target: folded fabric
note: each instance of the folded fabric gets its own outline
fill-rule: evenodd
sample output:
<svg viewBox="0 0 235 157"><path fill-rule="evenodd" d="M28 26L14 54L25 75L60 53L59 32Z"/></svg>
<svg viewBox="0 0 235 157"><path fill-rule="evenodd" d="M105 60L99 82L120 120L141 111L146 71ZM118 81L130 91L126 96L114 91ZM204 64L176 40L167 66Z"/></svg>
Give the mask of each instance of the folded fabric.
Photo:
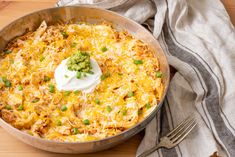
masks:
<svg viewBox="0 0 235 157"><path fill-rule="evenodd" d="M168 150L163 148L154 152L148 156L157 157L208 157L217 152L219 156L223 156L235 157L235 87L235 30L223 5L219 0L204 0L200 1L190 0L130 0L122 4L110 9L133 19L142 24L145 23L152 30L154 35L158 40L167 55L170 65L174 67L177 71L171 81L169 88L161 113L156 116L146 128L144 137L137 151L138 155L154 146L158 143L160 138L166 134L188 116L193 114L196 118L198 123L197 128L183 141L176 147ZM86 3L95 4L99 0L61 0L56 4L59 6Z"/></svg>

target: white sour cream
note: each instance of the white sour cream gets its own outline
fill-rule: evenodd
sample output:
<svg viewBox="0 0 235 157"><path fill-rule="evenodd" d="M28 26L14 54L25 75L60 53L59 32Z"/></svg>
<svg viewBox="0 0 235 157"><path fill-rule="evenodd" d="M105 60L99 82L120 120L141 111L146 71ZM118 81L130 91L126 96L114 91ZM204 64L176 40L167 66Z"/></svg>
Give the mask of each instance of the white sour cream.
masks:
<svg viewBox="0 0 235 157"><path fill-rule="evenodd" d="M67 62L69 58L68 58L64 60L58 66L55 71L54 76L56 82L56 86L58 90L70 91L74 91L78 90L83 92L86 93L92 92L100 82L100 77L102 74L102 72L97 62L93 59L92 58L90 59L92 68L91 71L95 73L94 74L90 74L86 73L86 77L83 77L83 76L79 79L76 78L76 71L70 71L67 67Z"/></svg>

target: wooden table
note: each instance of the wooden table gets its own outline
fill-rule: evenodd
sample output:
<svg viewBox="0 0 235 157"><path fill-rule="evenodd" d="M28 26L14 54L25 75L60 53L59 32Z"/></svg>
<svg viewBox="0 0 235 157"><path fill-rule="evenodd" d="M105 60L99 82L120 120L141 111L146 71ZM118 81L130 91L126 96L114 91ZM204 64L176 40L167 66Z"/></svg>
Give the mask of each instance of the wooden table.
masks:
<svg viewBox="0 0 235 157"><path fill-rule="evenodd" d="M144 134L143 132L140 133L133 137L129 140L124 143L117 146L111 149L104 151L92 154L72 155L68 155L51 153L43 151L37 149L27 145L17 140L7 133L0 127L0 156L3 157L32 157L30 156L37 157L65 157L76 156L83 157L105 157L109 156L118 157L122 156L123 157L129 157L134 156L137 148ZM43 8L53 7L56 1L57 0L10 0L2 1L0 0L0 29L5 25L9 23L15 19L21 16L36 10L45 9ZM235 25L235 0L222 0L229 14L234 25Z"/></svg>

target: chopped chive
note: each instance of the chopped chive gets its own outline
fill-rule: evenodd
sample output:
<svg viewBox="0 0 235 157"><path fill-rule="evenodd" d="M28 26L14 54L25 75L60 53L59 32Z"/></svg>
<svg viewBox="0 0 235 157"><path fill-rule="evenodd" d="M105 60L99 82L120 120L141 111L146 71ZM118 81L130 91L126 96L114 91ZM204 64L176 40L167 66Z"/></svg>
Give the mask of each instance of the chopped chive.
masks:
<svg viewBox="0 0 235 157"><path fill-rule="evenodd" d="M50 81L51 78L48 76L44 76L44 82L46 82Z"/></svg>
<svg viewBox="0 0 235 157"><path fill-rule="evenodd" d="M2 77L2 81L5 82L7 81L7 78L6 77Z"/></svg>
<svg viewBox="0 0 235 157"><path fill-rule="evenodd" d="M42 56L40 59L40 63L41 62L46 58Z"/></svg>
<svg viewBox="0 0 235 157"><path fill-rule="evenodd" d="M41 99L37 98L34 98L36 99L32 100L32 103L35 103L39 101Z"/></svg>
<svg viewBox="0 0 235 157"><path fill-rule="evenodd" d="M107 78L111 76L112 75L108 72L103 74L102 74L100 78L102 79L100 80L105 80Z"/></svg>
<svg viewBox="0 0 235 157"><path fill-rule="evenodd" d="M69 91L65 91L64 94L65 96L69 96L71 92Z"/></svg>
<svg viewBox="0 0 235 157"><path fill-rule="evenodd" d="M73 92L75 93L74 94L76 95L80 92L78 90Z"/></svg>
<svg viewBox="0 0 235 157"><path fill-rule="evenodd" d="M141 60L134 60L134 64L139 65L139 64L143 64L143 61Z"/></svg>
<svg viewBox="0 0 235 157"><path fill-rule="evenodd" d="M62 36L63 34L63 38L67 38L68 36L68 34L66 32L62 31L61 32Z"/></svg>
<svg viewBox="0 0 235 157"><path fill-rule="evenodd" d="M93 71L89 71L86 73L93 74L95 73Z"/></svg>
<svg viewBox="0 0 235 157"><path fill-rule="evenodd" d="M72 48L76 47L77 43L73 42L71 45Z"/></svg>
<svg viewBox="0 0 235 157"><path fill-rule="evenodd" d="M82 74L81 72L77 72L76 74L76 78L79 79L81 78Z"/></svg>
<svg viewBox="0 0 235 157"><path fill-rule="evenodd" d="M43 47L42 52L46 50L46 47Z"/></svg>
<svg viewBox="0 0 235 157"><path fill-rule="evenodd" d="M2 77L2 80L5 85L5 87L11 87L12 84L11 83L6 77Z"/></svg>
<svg viewBox="0 0 235 157"><path fill-rule="evenodd" d="M17 109L18 110L20 111L24 109L24 108L23 104L20 104Z"/></svg>
<svg viewBox="0 0 235 157"><path fill-rule="evenodd" d="M89 125L90 123L88 119L84 119L86 120L83 120L83 124L85 125Z"/></svg>
<svg viewBox="0 0 235 157"><path fill-rule="evenodd" d="M12 64L14 64L14 60L12 59L11 59L8 61Z"/></svg>
<svg viewBox="0 0 235 157"><path fill-rule="evenodd" d="M139 109L138 111L138 115L141 115L142 114L142 110Z"/></svg>
<svg viewBox="0 0 235 157"><path fill-rule="evenodd" d="M127 95L129 98L134 96L134 92L133 91L130 91L130 93L129 91Z"/></svg>
<svg viewBox="0 0 235 157"><path fill-rule="evenodd" d="M100 78L102 79L100 80L105 80L106 79L105 75L102 74Z"/></svg>
<svg viewBox="0 0 235 157"><path fill-rule="evenodd" d="M6 87L11 87L11 82L9 81L5 81L7 82L4 82Z"/></svg>
<svg viewBox="0 0 235 157"><path fill-rule="evenodd" d="M156 73L156 77L159 78L163 77L162 76L162 72L161 71L157 71Z"/></svg>
<svg viewBox="0 0 235 157"><path fill-rule="evenodd" d="M9 54L13 52L10 50L4 50L5 55L6 54Z"/></svg>
<svg viewBox="0 0 235 157"><path fill-rule="evenodd" d="M49 91L50 93L54 93L55 91L55 86L53 84L49 84Z"/></svg>
<svg viewBox="0 0 235 157"><path fill-rule="evenodd" d="M107 112L111 112L112 110L111 106L108 105L106 108Z"/></svg>
<svg viewBox="0 0 235 157"><path fill-rule="evenodd" d="M145 106L147 110L148 109L152 107L151 106L148 102Z"/></svg>
<svg viewBox="0 0 235 157"><path fill-rule="evenodd" d="M127 115L127 110L126 109L122 111L122 115L124 116Z"/></svg>
<svg viewBox="0 0 235 157"><path fill-rule="evenodd" d="M20 85L17 87L18 91L22 91L23 90L23 86L21 85Z"/></svg>
<svg viewBox="0 0 235 157"><path fill-rule="evenodd" d="M5 108L5 109L10 110L12 110L12 107L10 105L6 105Z"/></svg>
<svg viewBox="0 0 235 157"><path fill-rule="evenodd" d="M108 50L107 47L103 46L101 49L102 52L106 52Z"/></svg>
<svg viewBox="0 0 235 157"><path fill-rule="evenodd" d="M100 100L97 98L96 97L95 102L96 104L100 104Z"/></svg>
<svg viewBox="0 0 235 157"><path fill-rule="evenodd" d="M70 77L68 75L64 75L65 79L66 78Z"/></svg>
<svg viewBox="0 0 235 157"><path fill-rule="evenodd" d="M65 105L61 107L61 111L63 112L67 110L68 109L67 106L66 107Z"/></svg>
<svg viewBox="0 0 235 157"><path fill-rule="evenodd" d="M73 128L73 133L74 135L78 134L78 128Z"/></svg>
<svg viewBox="0 0 235 157"><path fill-rule="evenodd" d="M62 123L59 119L56 123L57 126L61 126L62 124Z"/></svg>

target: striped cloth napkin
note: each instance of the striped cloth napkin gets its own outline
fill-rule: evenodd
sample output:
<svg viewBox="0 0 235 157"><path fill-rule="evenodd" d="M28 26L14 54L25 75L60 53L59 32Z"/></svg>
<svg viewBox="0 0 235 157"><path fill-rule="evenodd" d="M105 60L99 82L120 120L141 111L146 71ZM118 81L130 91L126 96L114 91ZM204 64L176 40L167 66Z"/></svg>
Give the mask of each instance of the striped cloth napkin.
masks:
<svg viewBox="0 0 235 157"><path fill-rule="evenodd" d="M148 26L160 43L167 55L170 65L174 67L177 71L171 81L170 85L161 113L157 115L146 128L144 137L137 151L136 156L159 143L159 138L167 133L188 116L192 114L197 118L198 125L196 129L183 141L176 147L168 150L162 148L152 153L150 157L208 157L217 152L219 156L235 157L235 30L223 5L219 0L143 0L128 0L120 6L114 6L110 9L126 16L140 23ZM60 0L56 6L73 5L83 3L95 5L100 0Z"/></svg>

